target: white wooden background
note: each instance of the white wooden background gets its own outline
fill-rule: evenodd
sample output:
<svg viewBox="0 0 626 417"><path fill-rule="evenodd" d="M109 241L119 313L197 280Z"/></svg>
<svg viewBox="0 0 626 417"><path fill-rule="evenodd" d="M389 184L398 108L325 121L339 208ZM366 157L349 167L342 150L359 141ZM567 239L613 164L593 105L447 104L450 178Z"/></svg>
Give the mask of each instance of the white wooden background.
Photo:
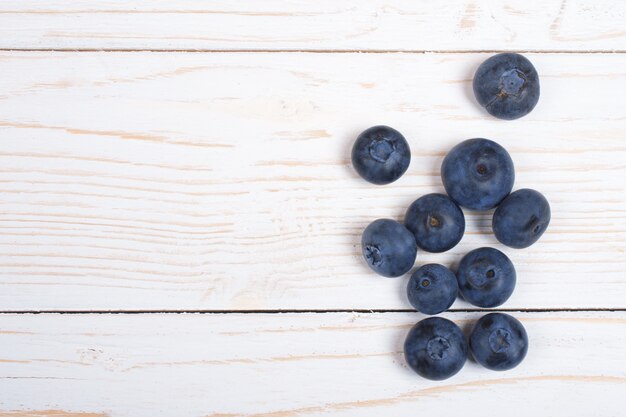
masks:
<svg viewBox="0 0 626 417"><path fill-rule="evenodd" d="M351 1L26 1L0 1L0 417L273 416L481 415L496 409L513 416L623 416L626 376L626 3L619 1ZM378 216L401 219L408 204L424 193L442 190L438 168L446 151L460 140L480 136L496 139L510 151L518 169L516 186L540 189L551 202L554 219L540 243L524 251L501 248L490 232L490 214L467 213L468 229L462 243L447 254L418 254L418 263L437 262L453 265L468 251L482 245L496 246L510 255L518 271L518 287L504 307L527 326L531 345L527 360L513 371L496 374L469 362L457 377L441 382L425 381L407 369L402 358L402 343L409 326L424 317L411 311L404 294L407 277L387 280L370 272L360 259L360 231ZM542 97L532 114L515 122L495 121L475 104L471 90L472 73L485 58L501 50L524 51L540 72ZM410 141L414 159L405 177L390 186L374 187L357 178L349 162L350 146L360 130L380 122L399 128ZM459 300L446 315L468 331L482 312Z"/></svg>

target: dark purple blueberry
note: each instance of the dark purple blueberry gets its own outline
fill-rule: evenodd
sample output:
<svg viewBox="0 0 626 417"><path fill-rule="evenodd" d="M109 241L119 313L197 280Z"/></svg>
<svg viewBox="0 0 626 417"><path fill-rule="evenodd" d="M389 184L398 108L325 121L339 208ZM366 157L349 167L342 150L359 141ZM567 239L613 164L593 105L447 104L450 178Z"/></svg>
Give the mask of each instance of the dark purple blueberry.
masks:
<svg viewBox="0 0 626 417"><path fill-rule="evenodd" d="M461 260L456 274L460 293L466 301L476 306L486 308L496 307L502 304L511 296L516 284L516 271L511 261L505 254L494 248L484 247L469 252Z"/></svg>
<svg viewBox="0 0 626 417"><path fill-rule="evenodd" d="M546 198L540 193L531 189L520 189L510 194L498 207L495 211L492 221L492 228L497 239L503 244L510 247L519 249L528 247L535 243L542 235L550 224L551 214L550 206Z"/></svg>
<svg viewBox="0 0 626 417"><path fill-rule="evenodd" d="M427 264L416 270L412 275L407 286L407 295L410 303L416 310L424 314L433 315L446 311L454 302L457 296L458 290L458 286L456 277L454 273L444 266L437 264Z"/></svg>
<svg viewBox="0 0 626 417"><path fill-rule="evenodd" d="M452 248L458 244L463 236L465 228L465 219L462 211L455 202L445 195L433 193L421 197L412 203L408 210L405 217L405 225L415 236L418 247L429 252L443 252Z"/></svg>
<svg viewBox="0 0 626 417"><path fill-rule="evenodd" d="M413 266L416 258L417 246L413 234L400 223L396 221L388 219L378 219L367 226L362 235L362 254L371 269L383 276L388 277L397 277L402 275L409 271Z"/></svg>
<svg viewBox="0 0 626 417"><path fill-rule="evenodd" d="M526 356L528 348L528 339L527 334L522 324L516 319L508 314L500 313L491 313L484 316L477 321L470 336L469 343L472 353L477 362L489 369L499 371L509 370L520 364Z"/></svg>
<svg viewBox="0 0 626 417"><path fill-rule="evenodd" d="M473 83L474 94L479 104L486 109L489 114L500 119L511 120L520 118L531 112L536 105L540 95L539 77L532 63L522 55L513 53L500 53L489 58L480 65L474 76Z"/></svg>
<svg viewBox="0 0 626 417"><path fill-rule="evenodd" d="M458 373L466 362L468 347L461 329L452 321L439 317L431 317L418 322L408 333L404 346L404 355L409 367L423 377L432 380L444 380Z"/></svg>
<svg viewBox="0 0 626 417"><path fill-rule="evenodd" d="M515 178L513 161L507 151L501 146L492 140L479 138L462 141L447 154L442 163L441 176L447 194L459 205L474 210L487 210L496 207L510 192L513 186Z"/></svg>
<svg viewBox="0 0 626 417"><path fill-rule="evenodd" d="M411 158L410 149L408 143L401 133L391 127L385 126L375 126L366 130L359 135L352 149L352 164L361 177L374 184L381 185L392 183L402 176L408 168Z"/></svg>

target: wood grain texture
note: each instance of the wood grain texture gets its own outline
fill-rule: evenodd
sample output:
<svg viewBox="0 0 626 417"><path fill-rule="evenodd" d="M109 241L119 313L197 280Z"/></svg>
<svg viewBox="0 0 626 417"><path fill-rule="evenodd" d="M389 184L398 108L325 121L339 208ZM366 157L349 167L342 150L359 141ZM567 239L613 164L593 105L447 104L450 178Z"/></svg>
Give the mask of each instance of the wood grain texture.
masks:
<svg viewBox="0 0 626 417"><path fill-rule="evenodd" d="M467 212L468 231L460 245L446 254L419 253L418 263L439 262L454 266L469 249L492 244L510 255L518 271L518 286L506 308L625 308L626 295L626 146L625 55L549 54L528 55L541 73L542 97L536 110L522 121L504 122L489 117L473 101L470 78L486 54L346 54L0 53L0 186L0 310L259 309L407 309L405 293L406 278L384 279L369 271L360 256L360 233L369 222L380 217L401 219L408 205L420 195L442 190L438 169L445 152L462 139L480 136L496 139L511 152L517 171L516 188L535 188L546 194L554 211L551 226L538 244L524 251L501 248L490 232L490 213ZM354 173L349 162L350 147L358 132L379 122L395 126L409 138L414 158L407 174L393 185L378 187L367 184ZM472 308L460 300L454 308Z"/></svg>
<svg viewBox="0 0 626 417"><path fill-rule="evenodd" d="M537 313L515 314L525 325L531 341L528 356L520 366L508 372L491 372L470 361L454 378L439 383L422 379L407 368L402 353L404 338L411 325L424 317L418 314L398 313L372 314L303 314L35 315L3 315L0 327L0 382L2 389L0 416L136 417L175 414L180 417L229 416L301 417L322 415L353 416L408 415L419 409L421 415L438 416L449 415L451 410L463 410L463 416L484 416L484 409L496 409L506 403L507 415L619 416L623 411L623 397L626 387L626 312L603 313ZM480 313L445 314L468 332Z"/></svg>
<svg viewBox="0 0 626 417"><path fill-rule="evenodd" d="M626 50L626 4L619 0L561 0L539 1L516 0L494 1L456 0L434 4L427 0L379 0L364 2L355 0L289 1L207 1L195 0L157 1L50 1L24 0L0 2L0 48L101 49L130 49L291 50L447 50L476 51L509 49L542 51L551 50L580 51L599 51Z"/></svg>

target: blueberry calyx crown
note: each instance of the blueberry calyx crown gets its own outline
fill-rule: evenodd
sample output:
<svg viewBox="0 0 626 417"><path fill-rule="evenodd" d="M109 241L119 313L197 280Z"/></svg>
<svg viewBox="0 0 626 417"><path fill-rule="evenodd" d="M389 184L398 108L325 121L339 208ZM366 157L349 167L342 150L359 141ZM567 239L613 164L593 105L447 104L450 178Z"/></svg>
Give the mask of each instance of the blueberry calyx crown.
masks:
<svg viewBox="0 0 626 417"><path fill-rule="evenodd" d="M365 256L367 260L371 265L375 266L379 266L382 262L382 256L378 247L373 245L368 245L366 246L365 247Z"/></svg>
<svg viewBox="0 0 626 417"><path fill-rule="evenodd" d="M510 332L502 328L498 328L491 332L489 336L489 345L492 352L497 353L503 353L507 351L511 345L511 336Z"/></svg>
<svg viewBox="0 0 626 417"><path fill-rule="evenodd" d="M526 86L526 75L521 71L517 69L512 69L506 71L502 73L500 80L500 97L513 96L519 96Z"/></svg>
<svg viewBox="0 0 626 417"><path fill-rule="evenodd" d="M368 147L369 155L370 153L371 158L378 162L385 163L394 152L395 152L396 148L394 143L384 138L373 140Z"/></svg>
<svg viewBox="0 0 626 417"><path fill-rule="evenodd" d="M448 340L440 336L435 336L428 341L427 346L427 352L430 358L434 360L440 360L445 359L448 355L450 348L450 344Z"/></svg>

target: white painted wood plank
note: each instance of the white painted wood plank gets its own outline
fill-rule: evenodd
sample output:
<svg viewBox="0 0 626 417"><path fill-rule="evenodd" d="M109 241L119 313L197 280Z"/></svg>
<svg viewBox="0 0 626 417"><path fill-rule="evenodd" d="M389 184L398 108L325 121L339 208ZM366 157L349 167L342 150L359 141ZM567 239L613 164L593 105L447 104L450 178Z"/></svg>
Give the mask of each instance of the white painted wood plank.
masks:
<svg viewBox="0 0 626 417"><path fill-rule="evenodd" d="M0 416L42 416L31 411L58 410L53 416L106 416L111 417L172 416L263 416L282 417L324 415L352 416L409 415L419 410L419 415L442 416L462 410L464 416L485 416L485 410L505 408L507 416L595 415L618 416L623 412L623 398L626 387L626 314L622 312L593 313L517 313L531 338L528 356L520 366L508 372L493 372L469 361L455 377L439 383L422 379L406 367L401 347L409 327L424 316L406 313L364 314L96 315L3 315L0 327L0 382L2 389ZM468 331L481 313L446 314Z"/></svg>
<svg viewBox="0 0 626 417"><path fill-rule="evenodd" d="M365 2L355 0L287 1L203 1L199 0L153 1L53 1L22 0L0 2L0 48L45 48L72 49L76 48L258 50L467 50L477 51L510 49L543 51L550 50L626 50L626 3L619 0L564 0L536 1L521 0L489 1L457 0L436 3L426 0L377 0Z"/></svg>
<svg viewBox="0 0 626 417"><path fill-rule="evenodd" d="M62 309L380 309L409 307L404 295L406 279L384 279L369 271L360 258L360 232L371 221L382 216L401 219L406 208L418 196L442 189L438 171L444 153L462 139L479 136L496 139L510 151L517 167L517 186L540 189L552 203L553 218L549 231L536 246L521 251L502 248L489 231L490 214L468 213L468 232L459 246L445 255L419 253L418 264L435 261L454 266L464 253L479 246L493 245L507 252L518 269L518 287L505 308L577 307L626 308L626 169L626 99L626 54L529 54L541 74L542 98L533 113L520 121L505 122L492 119L473 103L470 76L487 54L284 54L76 53L5 53L0 54L0 310ZM407 174L395 184L377 188L359 179L349 164L349 151L354 138L363 128L382 122L404 131L412 146L413 162ZM472 308L460 300L454 308Z"/></svg>

